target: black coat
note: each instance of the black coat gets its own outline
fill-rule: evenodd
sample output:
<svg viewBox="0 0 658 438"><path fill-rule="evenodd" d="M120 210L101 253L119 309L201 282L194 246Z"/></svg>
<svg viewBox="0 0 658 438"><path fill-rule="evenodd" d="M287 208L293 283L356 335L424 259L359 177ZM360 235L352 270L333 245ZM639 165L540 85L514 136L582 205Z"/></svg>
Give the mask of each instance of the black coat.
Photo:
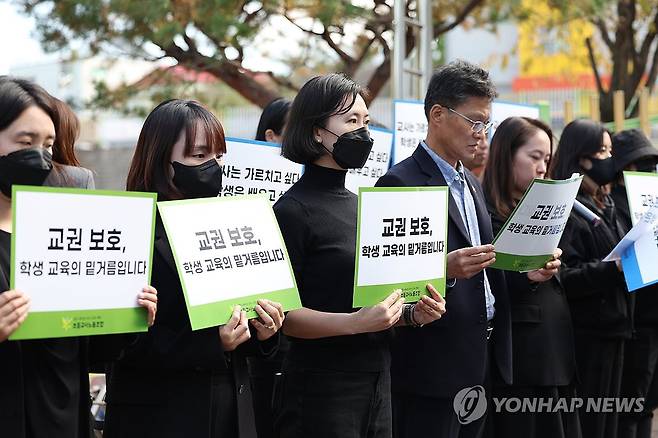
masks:
<svg viewBox="0 0 658 438"><path fill-rule="evenodd" d="M5 341L0 343L0 437L22 438L26 436L25 381L34 377L25 372L27 368L24 364L24 343L28 342L54 345L61 340L57 339L48 339L44 340L16 341ZM79 397L77 413L61 412L63 416L78 415L80 426L77 437L84 438L91 436L89 383L87 361L88 342L86 337L63 339L62 342L69 343L78 343L79 353ZM37 430L48 430L48 424L40 414L30 412L30 420ZM9 289L8 276L0 270L0 293ZM53 384L43 385L43 388L52 388ZM51 435L56 438L70 438L68 437L59 437Z"/></svg>
<svg viewBox="0 0 658 438"><path fill-rule="evenodd" d="M569 305L561 283L557 275L545 282L539 283L531 282L526 273L504 271L511 307L513 359L513 384L519 386L561 386L571 384L574 379L576 368L573 334ZM489 204L494 234L497 234L504 225L506 219L499 216L493 207Z"/></svg>
<svg viewBox="0 0 658 438"><path fill-rule="evenodd" d="M146 436L159 426L167 436L207 437L211 422L211 406L215 403L210 390L216 375L229 375L234 383L234 397L225 397L219 409L232 415L236 414L241 438L256 438L251 393L245 355L254 353L260 346L253 335L251 340L229 354L223 351L217 327L192 331L174 258L163 226L158 218L156 230L151 284L158 290L158 310L155 323L146 334L137 336L133 344L126 348L123 357L112 365L107 396L108 406L107 429L118 430L120 435L123 426L119 420L115 426L111 411L113 404L122 405L148 406L156 411L172 397L176 397L179 403L182 397L186 405L194 406L195 418L166 418L163 424L152 424L146 415L143 423L128 425L131 436ZM274 347L268 352L274 352L278 336L262 348Z"/></svg>
<svg viewBox="0 0 658 438"><path fill-rule="evenodd" d="M422 328L406 327L396 328L392 351L392 378L393 390L431 397L451 398L463 388L483 384L486 373L487 341L494 343L496 363L500 374L507 383L512 382L511 327L509 305L502 272L491 269L486 272L496 300L493 339L488 341L486 333L487 322L484 292L484 274L481 272L469 279L460 279L446 293L446 312L441 319ZM377 186L446 186L446 182L437 165L420 145L410 157L393 167L377 182ZM466 178L475 202L482 245L492 242L493 237L491 223L480 184L470 172L466 170ZM449 195L448 252L472 246L466 229L454 199Z"/></svg>
<svg viewBox="0 0 658 438"><path fill-rule="evenodd" d="M560 277L569 301L574 329L580 333L597 337L624 339L630 337L633 327L633 306L634 296L627 292L623 273L619 271L614 262L601 262L608 255L625 234L625 229L618 221L612 199L607 197L608 206L602 211L592 201L590 197L578 194L577 199L602 219L602 223L594 228L573 209L559 245L563 252L562 259L563 265L560 271Z"/></svg>
<svg viewBox="0 0 658 438"><path fill-rule="evenodd" d="M637 327L654 327L658 326L658 283L640 289L634 292L635 298L635 307L634 322ZM616 185L613 189L611 195L614 201L616 207L617 215L621 224L629 230L632 228L630 209L625 187L621 185Z"/></svg>

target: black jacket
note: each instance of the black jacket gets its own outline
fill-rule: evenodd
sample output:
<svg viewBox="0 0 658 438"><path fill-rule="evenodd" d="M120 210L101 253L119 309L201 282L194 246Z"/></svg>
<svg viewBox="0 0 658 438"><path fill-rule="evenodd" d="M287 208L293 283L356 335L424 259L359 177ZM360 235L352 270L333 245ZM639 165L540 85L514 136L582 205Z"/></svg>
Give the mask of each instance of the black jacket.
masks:
<svg viewBox="0 0 658 438"><path fill-rule="evenodd" d="M508 300L502 271L488 269L487 273L491 288L496 300L493 339L488 342L486 331L487 323L484 290L484 276L482 272L469 279L460 279L446 294L446 312L441 319L422 328L406 327L396 328L392 351L392 380L393 390L432 397L450 398L463 388L483 384L485 377L487 342L494 343L496 364L503 379L510 384L512 373L511 340L511 326ZM436 164L425 150L420 145L410 157L393 167L377 182L377 186L446 186L446 182ZM466 229L454 199L449 195L448 252L472 246ZM466 171L467 181L475 202L482 245L492 242L493 237L490 218L487 211L480 184L470 172Z"/></svg>
<svg viewBox="0 0 658 438"><path fill-rule="evenodd" d="M166 425L171 436L205 436L211 422L211 388L213 375L232 373L235 390L234 407L228 412L237 412L240 438L256 438L251 393L245 355L254 354L260 345L254 338L228 354L223 351L217 327L192 331L174 258L164 229L158 216L156 228L151 285L158 290L158 310L155 323L146 334L138 335L136 339L124 352L123 357L112 365L107 396L109 410L113 404L156 405L164 403L174 394L188 394L190 404L198 406L199 417L194 419L174 418ZM139 430L152 430L153 425L146 421L139 425L131 425L132 436L139 436ZM264 344L263 349L271 348L270 353L275 350L276 337Z"/></svg>
<svg viewBox="0 0 658 438"><path fill-rule="evenodd" d="M567 385L573 382L576 369L572 326L569 305L562 286L557 276L545 282L539 283L531 282L526 273L504 271L510 302L512 326L513 384L521 386L556 386ZM493 207L489 205L494 234L498 233L505 223L506 218L500 217Z"/></svg>
<svg viewBox="0 0 658 438"><path fill-rule="evenodd" d="M658 326L658 283L638 290L634 292L635 298L635 307L634 322L637 327L654 327ZM626 188L622 185L616 185L613 189L611 195L615 203L618 218L624 227L629 230L632 228L630 209L626 192Z"/></svg>
<svg viewBox="0 0 658 438"><path fill-rule="evenodd" d="M607 206L602 210L595 205L589 196L580 195L576 198L602 219L602 223L594 228L580 214L572 210L560 243L563 253L562 259L563 265L560 276L569 301L574 329L581 333L598 337L623 339L630 337L633 327L633 295L627 292L623 273L619 271L614 262L601 262L607 256L626 233L624 227L619 223L616 215L614 203L610 197L606 197Z"/></svg>

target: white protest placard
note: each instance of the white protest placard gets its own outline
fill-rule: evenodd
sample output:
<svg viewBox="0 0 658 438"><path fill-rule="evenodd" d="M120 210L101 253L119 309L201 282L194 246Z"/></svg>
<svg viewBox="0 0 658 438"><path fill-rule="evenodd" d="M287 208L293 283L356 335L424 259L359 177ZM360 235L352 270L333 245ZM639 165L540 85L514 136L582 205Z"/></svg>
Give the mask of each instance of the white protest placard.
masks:
<svg viewBox="0 0 658 438"><path fill-rule="evenodd" d="M441 294L445 296L446 272L446 256L448 201L448 187L378 187L374 188L363 188L359 189L357 244L356 252L357 256L355 273L353 305L357 307L370 306L380 302L396 289L401 289L406 302L418 301L422 295L428 295L426 284L431 283Z"/></svg>
<svg viewBox="0 0 658 438"><path fill-rule="evenodd" d="M291 186L300 178L304 167L281 156L281 146L273 143L233 138L226 138L227 153L224 155L222 196L229 196L249 194L266 194L272 203L276 201Z"/></svg>
<svg viewBox="0 0 658 438"><path fill-rule="evenodd" d="M655 262L658 258L658 175L653 173L624 171L624 178L631 219L633 227L605 260L617 260L621 261L628 290L631 292L654 283L658 282L658 266Z"/></svg>
<svg viewBox="0 0 658 438"><path fill-rule="evenodd" d="M249 318L257 317L254 307L258 299L264 298L281 303L285 311L302 307L287 251L268 197L264 195L245 195L241 196L158 202L158 206L174 257L184 293L189 316L193 330L224 324L229 320L234 306L238 305L247 312Z"/></svg>
<svg viewBox="0 0 658 438"><path fill-rule="evenodd" d="M422 101L410 100L395 100L393 104L394 147L393 152L393 164L396 164L411 156L421 141L425 140L428 128L427 121L424 110L424 104Z"/></svg>
<svg viewBox="0 0 658 438"><path fill-rule="evenodd" d="M10 285L12 289L21 290L31 297L30 311L25 321L10 339L26 339L64 337L144 331L148 330L146 310L138 307L137 296L150 282L155 216L156 194L32 186L13 186L12 202L13 220Z"/></svg>
<svg viewBox="0 0 658 438"><path fill-rule="evenodd" d="M631 292L651 284L658 283L658 248L658 204L647 209L641 217L607 257L602 261L611 261L620 260L629 292Z"/></svg>
<svg viewBox="0 0 658 438"><path fill-rule="evenodd" d="M490 121L491 119L493 126L489 134L489 138L492 138L497 127L506 119L510 117L527 117L535 119L539 119L540 115L539 107L535 105L520 104L502 101L494 101L492 104Z"/></svg>
<svg viewBox="0 0 658 438"><path fill-rule="evenodd" d="M373 127L369 127L370 134L374 141L373 147L366 163L362 169L349 169L346 178L345 185L347 189L358 195L359 187L373 187L379 178L385 174L388 170L391 156L393 137L393 132L384 129Z"/></svg>
<svg viewBox="0 0 658 438"><path fill-rule="evenodd" d="M653 207L658 205L658 174L654 173L625 171L623 173L632 224L635 225L639 220L643 214Z"/></svg>
<svg viewBox="0 0 658 438"><path fill-rule="evenodd" d="M552 257L553 252L557 247L567 222L582 180L582 176L575 176L566 180L534 179L521 200L497 235L493 242L495 247L496 259L492 268L522 272L542 268Z"/></svg>

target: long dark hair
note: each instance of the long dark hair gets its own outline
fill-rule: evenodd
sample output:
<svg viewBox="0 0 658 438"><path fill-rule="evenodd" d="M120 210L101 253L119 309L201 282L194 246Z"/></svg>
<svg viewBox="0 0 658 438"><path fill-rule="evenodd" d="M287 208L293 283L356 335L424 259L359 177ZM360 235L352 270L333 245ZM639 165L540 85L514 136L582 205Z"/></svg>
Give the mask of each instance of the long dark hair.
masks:
<svg viewBox="0 0 658 438"><path fill-rule="evenodd" d="M514 179L513 163L514 157L519 148L525 144L539 131L544 131L550 139L550 151L552 155L554 143L552 129L540 120L524 117L511 117L506 119L498 126L492 139L489 158L484 173L483 188L487 200L501 217L506 218L514 208L517 201L512 198ZM548 162L546 175L549 176L551 161Z"/></svg>
<svg viewBox="0 0 658 438"><path fill-rule="evenodd" d="M80 124L76 115L68 104L58 99L53 98L54 114L55 118L54 120L56 135L52 150L53 160L61 164L73 166L80 166L79 161L75 154L74 146L80 133Z"/></svg>
<svg viewBox="0 0 658 438"><path fill-rule="evenodd" d="M23 79L16 78L8 76L0 76L0 131L4 130L10 125L27 109L32 106L36 106L43 110L53 121L55 125L56 117L55 110L52 97L41 87L33 82Z"/></svg>
<svg viewBox="0 0 658 438"><path fill-rule="evenodd" d="M564 129L560 138L556 154L554 160L553 177L557 179L567 179L574 173L582 173L583 170L580 164L580 159L591 156L598 152L601 148L604 133L608 132L602 124L588 119L578 119L568 124Z"/></svg>
<svg viewBox="0 0 658 438"><path fill-rule="evenodd" d="M266 141L265 133L269 128L277 135L281 135L286 121L287 115L291 105L291 101L284 98L277 98L266 105L261 114L258 126L257 128L255 140Z"/></svg>
<svg viewBox="0 0 658 438"><path fill-rule="evenodd" d="M188 100L172 99L161 103L148 115L140 133L127 178L126 190L155 192L159 194L159 198L164 200L179 199L184 197L171 181L170 170L171 152L183 129L187 138L183 154L188 155L193 149L199 123L205 133L207 145L213 154L226 153L226 147L224 131L220 122L211 112L196 101Z"/></svg>

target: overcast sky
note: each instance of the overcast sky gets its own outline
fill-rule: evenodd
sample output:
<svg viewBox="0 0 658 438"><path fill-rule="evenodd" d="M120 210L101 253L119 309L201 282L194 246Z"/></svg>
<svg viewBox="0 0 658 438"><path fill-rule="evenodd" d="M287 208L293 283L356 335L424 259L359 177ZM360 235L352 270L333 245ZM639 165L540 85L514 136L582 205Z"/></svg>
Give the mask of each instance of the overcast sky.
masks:
<svg viewBox="0 0 658 438"><path fill-rule="evenodd" d="M45 55L36 37L32 36L35 25L34 20L18 13L15 5L5 2L0 2L0 74L7 74L10 68L15 65L34 64L42 62L48 57L52 57L54 55Z"/></svg>

